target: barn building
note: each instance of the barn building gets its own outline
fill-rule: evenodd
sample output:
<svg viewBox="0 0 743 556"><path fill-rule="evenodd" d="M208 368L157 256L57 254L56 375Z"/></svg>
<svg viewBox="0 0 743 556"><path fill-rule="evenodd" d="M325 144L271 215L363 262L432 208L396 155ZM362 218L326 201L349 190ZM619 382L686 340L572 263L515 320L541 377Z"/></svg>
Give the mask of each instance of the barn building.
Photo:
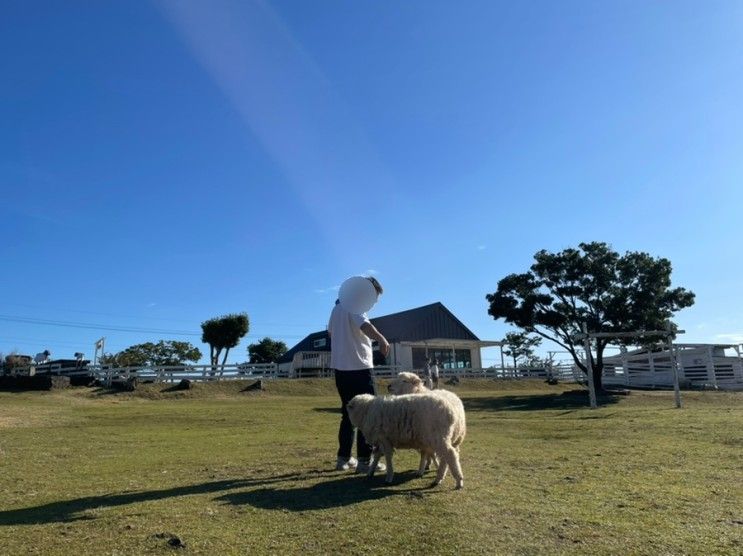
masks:
<svg viewBox="0 0 743 556"><path fill-rule="evenodd" d="M481 349L486 347L501 346L501 341L482 341L439 301L433 304L370 319L373 325L386 337L390 344L390 352L386 359L375 349L375 365L396 367L402 370L421 369L427 357L438 360L442 369L482 369ZM296 376L302 372L327 369L330 361L330 337L325 330L311 333L288 351L279 361L279 372L286 372L291 376Z"/></svg>

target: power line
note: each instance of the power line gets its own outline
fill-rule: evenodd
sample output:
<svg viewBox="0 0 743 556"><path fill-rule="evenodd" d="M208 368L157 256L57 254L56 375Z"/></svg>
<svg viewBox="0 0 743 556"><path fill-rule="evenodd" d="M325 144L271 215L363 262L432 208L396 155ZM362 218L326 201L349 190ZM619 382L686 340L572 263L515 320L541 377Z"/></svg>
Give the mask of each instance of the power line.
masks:
<svg viewBox="0 0 743 556"><path fill-rule="evenodd" d="M32 305L28 304L3 302L3 305L8 305L52 312L74 313L104 316L117 318L147 320L184 323L185 319L179 319L141 315L129 315L113 313L64 308ZM262 325L285 327L315 329L320 329L326 325L310 325L298 323L289 323L263 322Z"/></svg>
<svg viewBox="0 0 743 556"><path fill-rule="evenodd" d="M55 346L62 348L68 348L77 350L86 349L94 342L90 339L81 341L61 340L57 340L45 338L41 339L25 338L7 336L0 334L0 353L7 352L20 345L27 346L36 346L37 348ZM110 337L106 344L106 348L115 352L122 350L130 346L134 342L125 342L117 341L111 342ZM251 338L245 338L249 340L245 345L239 347L246 347L248 343L257 341L261 338L267 336L274 338L282 337L288 340L288 336L262 334Z"/></svg>
<svg viewBox="0 0 743 556"><path fill-rule="evenodd" d="M41 339L23 338L1 335L0 336L0 342L7 343L18 343L40 345L45 345L54 344L69 347L75 347L83 345L92 344L92 341L81 341L59 340Z"/></svg>
<svg viewBox="0 0 743 556"><path fill-rule="evenodd" d="M112 325L106 325L68 321L51 320L7 315L0 315L0 320L2 321L53 326L90 329L94 330L107 331L141 333L164 334L187 336L201 336L201 333L192 332L181 330L173 330L150 328L143 328L130 326Z"/></svg>
<svg viewBox="0 0 743 556"><path fill-rule="evenodd" d="M5 303L3 304L18 307L23 307L29 309L41 310L49 312L73 313L122 318L129 318L143 320L152 320L172 322L184 322L184 319L177 319L144 315L130 315L75 309L71 309L56 307L42 306L18 303Z"/></svg>

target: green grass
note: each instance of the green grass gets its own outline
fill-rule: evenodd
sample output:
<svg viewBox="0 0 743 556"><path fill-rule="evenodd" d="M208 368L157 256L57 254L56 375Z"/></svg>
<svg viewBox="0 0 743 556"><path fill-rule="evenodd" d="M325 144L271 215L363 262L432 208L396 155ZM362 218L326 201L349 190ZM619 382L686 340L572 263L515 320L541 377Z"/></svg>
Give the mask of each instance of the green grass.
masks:
<svg viewBox="0 0 743 556"><path fill-rule="evenodd" d="M585 410L586 395L570 386L551 387L538 382L470 381L457 388L467 407L468 435L461 451L466 489L456 492L450 476L439 488L427 489L432 477L416 478L417 454L404 450L396 455L397 478L393 486L330 469L334 460L338 415L335 389L329 380L269 382L265 392L240 393L244 383L203 384L188 392L162 392L163 386L147 385L134 394L111 394L86 388L55 392L0 393L0 554L161 554L175 550L167 546L168 535L177 535L192 554L317 554L369 552L403 554L743 554L743 394L711 392L684 393L684 410L673 410L672 392L643 392L607 399L599 410Z"/></svg>

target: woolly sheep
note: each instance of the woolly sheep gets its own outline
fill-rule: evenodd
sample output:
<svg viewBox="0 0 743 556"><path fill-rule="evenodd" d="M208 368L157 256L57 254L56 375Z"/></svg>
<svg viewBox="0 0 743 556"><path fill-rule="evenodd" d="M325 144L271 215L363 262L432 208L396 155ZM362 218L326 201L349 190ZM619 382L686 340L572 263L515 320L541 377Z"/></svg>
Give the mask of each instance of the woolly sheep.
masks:
<svg viewBox="0 0 743 556"><path fill-rule="evenodd" d="M388 390L392 395L415 394L433 394L443 396L447 399L453 408L457 410L456 427L453 437L453 445L458 448L463 441L466 434L466 424L465 411L460 398L454 393L443 389L437 390L429 390L424 384L421 378L413 372L400 372L396 378L392 380L388 386Z"/></svg>
<svg viewBox="0 0 743 556"><path fill-rule="evenodd" d="M369 394L358 395L349 402L347 408L351 423L362 431L368 442L377 446L385 456L387 465L386 483L392 482L393 474L392 456L394 448L411 448L420 451L423 457L438 456L439 465L434 485L442 482L450 466L458 490L463 487L463 478L459 457L459 447L464 438L466 427L463 408L458 397L451 393L445 394L431 392L388 397L376 397ZM374 472L379 455L376 451L370 470L370 475Z"/></svg>
<svg viewBox="0 0 743 556"><path fill-rule="evenodd" d="M387 388L388 392L394 395L433 393L449 397L452 404L458 411L457 426L454 436L455 440L453 443L457 448L461 443L466 433L466 422L464 408L461 401L457 395L446 390L431 390L418 375L412 372L400 372L389 384ZM430 458L421 453L421 457L418 475L422 477L430 465L432 459L437 466L438 462L434 458Z"/></svg>

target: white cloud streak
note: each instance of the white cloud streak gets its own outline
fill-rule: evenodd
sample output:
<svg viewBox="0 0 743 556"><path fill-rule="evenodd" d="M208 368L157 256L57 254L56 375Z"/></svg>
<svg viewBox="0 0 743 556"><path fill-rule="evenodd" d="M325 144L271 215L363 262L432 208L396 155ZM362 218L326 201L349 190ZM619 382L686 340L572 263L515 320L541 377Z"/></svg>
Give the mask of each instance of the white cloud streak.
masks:
<svg viewBox="0 0 743 556"><path fill-rule="evenodd" d="M343 259L343 249L335 246L344 236L346 221L335 217L353 206L357 212L368 205L367 191L373 186L376 191L393 188L391 182L365 132L320 69L270 5L262 1L233 2L226 0L164 0L158 4L167 18L180 33L192 54L214 81L247 126L280 168L299 199L337 257Z"/></svg>

